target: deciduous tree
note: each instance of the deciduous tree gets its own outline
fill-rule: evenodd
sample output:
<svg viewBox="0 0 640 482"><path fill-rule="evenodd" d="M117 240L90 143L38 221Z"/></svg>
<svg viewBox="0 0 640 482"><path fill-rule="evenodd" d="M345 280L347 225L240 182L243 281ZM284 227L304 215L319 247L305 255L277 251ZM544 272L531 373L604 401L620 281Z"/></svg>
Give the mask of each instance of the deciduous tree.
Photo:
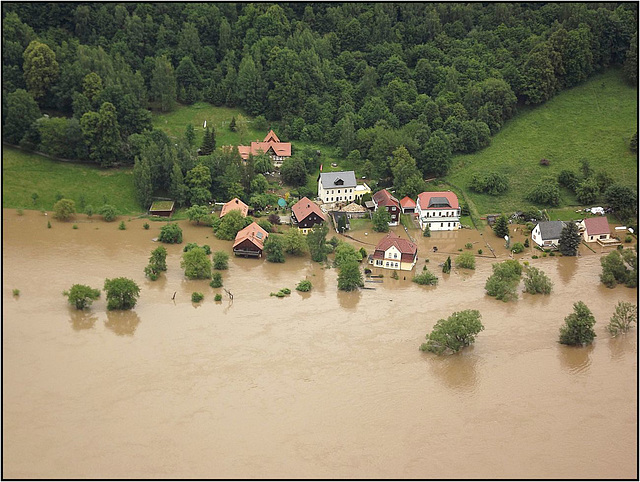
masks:
<svg viewBox="0 0 640 482"><path fill-rule="evenodd" d="M427 342L420 345L420 350L433 352L439 355L449 352L454 353L474 343L476 335L485 329L481 322L481 316L478 310L472 310L468 309L459 312L455 312L446 319L441 319L437 321L431 333L426 335Z"/></svg>
<svg viewBox="0 0 640 482"><path fill-rule="evenodd" d="M190 279L211 279L211 266L212 268L211 260L202 247L196 247L182 254L181 268L185 269L185 276Z"/></svg>
<svg viewBox="0 0 640 482"><path fill-rule="evenodd" d="M100 291L92 288L86 285L75 284L68 290L63 292L63 296L67 296L69 304L74 305L76 309L81 310L90 306L94 300L98 299L100 295Z"/></svg>
<svg viewBox="0 0 640 482"><path fill-rule="evenodd" d="M560 329L560 336L559 340L561 344L572 345L584 345L592 343L597 334L593 329L596 321L590 309L581 300L573 304L575 310L565 318L565 324Z"/></svg>
<svg viewBox="0 0 640 482"><path fill-rule="evenodd" d="M132 280L121 276L120 278L106 279L104 285L104 289L106 293L107 305L107 310L127 310L132 309L135 305L139 296L140 290L139 286Z"/></svg>

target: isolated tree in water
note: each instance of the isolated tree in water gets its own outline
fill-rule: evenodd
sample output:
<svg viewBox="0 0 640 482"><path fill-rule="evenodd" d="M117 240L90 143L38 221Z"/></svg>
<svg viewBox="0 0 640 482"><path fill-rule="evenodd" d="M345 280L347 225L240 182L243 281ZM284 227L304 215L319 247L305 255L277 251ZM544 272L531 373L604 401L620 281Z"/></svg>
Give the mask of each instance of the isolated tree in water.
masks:
<svg viewBox="0 0 640 482"><path fill-rule="evenodd" d="M485 328L480 321L481 316L478 310L464 310L460 312L455 312L446 319L441 319L437 321L431 333L426 335L427 342L420 345L420 350L425 351L429 351L440 355L448 351L455 353L465 347L471 345L475 340L475 336Z"/></svg>
<svg viewBox="0 0 640 482"><path fill-rule="evenodd" d="M581 300L573 304L574 312L565 317L565 324L560 329L560 334L559 343L569 345L584 345L592 343L597 333L592 329L596 321L590 309Z"/></svg>
<svg viewBox="0 0 640 482"><path fill-rule="evenodd" d="M140 288L133 280L127 278L121 277L120 278L106 279L104 285L104 289L106 293L107 303L107 310L125 310L132 309L135 305L139 296Z"/></svg>
<svg viewBox="0 0 640 482"><path fill-rule="evenodd" d="M100 291L92 288L86 285L74 284L68 291L64 291L62 295L67 296L69 304L74 305L76 309L81 310L90 306L94 300L98 299L100 295Z"/></svg>

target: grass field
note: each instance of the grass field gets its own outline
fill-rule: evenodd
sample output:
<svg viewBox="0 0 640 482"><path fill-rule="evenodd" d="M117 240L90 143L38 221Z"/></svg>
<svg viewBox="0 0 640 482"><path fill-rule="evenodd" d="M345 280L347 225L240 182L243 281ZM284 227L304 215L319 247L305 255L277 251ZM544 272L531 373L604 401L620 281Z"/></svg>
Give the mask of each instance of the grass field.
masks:
<svg viewBox="0 0 640 482"><path fill-rule="evenodd" d="M29 209L40 209L51 210L55 202L57 192L75 201L77 210L82 195L85 199L85 205L91 205L95 211L106 202L116 207L119 214L140 214L141 210L135 199L132 169L105 170L89 165L54 161L42 156L21 151L11 147L3 146L2 154L2 207ZM32 199L32 193L37 193L38 197L35 205Z"/></svg>
<svg viewBox="0 0 640 482"><path fill-rule="evenodd" d="M550 176L556 178L562 169L579 170L579 161L583 158L587 159L594 170L605 169L614 179L637 189L638 157L628 150L629 139L637 131L637 90L624 83L619 70L611 70L605 73L597 75L587 82L560 94L543 105L532 108L523 108L515 118L511 119L491 141L491 145L483 150L470 155L454 156L452 170L446 179L465 192L480 214L514 211L532 204L524 198L531 186L536 184L541 177ZM510 180L510 190L499 196L479 194L467 189L473 174L494 171L507 175ZM562 190L562 205L574 206L578 204L574 195L567 190ZM543 157L550 160L550 166L542 166L538 163Z"/></svg>

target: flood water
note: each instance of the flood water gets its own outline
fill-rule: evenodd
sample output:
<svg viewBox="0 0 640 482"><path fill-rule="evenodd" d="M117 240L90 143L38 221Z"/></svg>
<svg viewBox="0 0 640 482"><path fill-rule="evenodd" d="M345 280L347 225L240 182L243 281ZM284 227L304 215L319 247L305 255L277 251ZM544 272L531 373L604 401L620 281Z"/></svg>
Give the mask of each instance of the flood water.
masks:
<svg viewBox="0 0 640 482"><path fill-rule="evenodd" d="M521 294L517 302L505 303L486 296L483 288L495 258L478 256L476 271L456 270L445 276L437 266L469 241L488 255L487 240L500 260L506 258L503 242L491 234L467 230L419 239L419 271L426 265L441 278L438 287L418 287L404 272L394 281L387 271L382 283L365 283L376 290L337 292L337 271L301 257L279 265L260 260L231 258L229 271L223 272L224 285L235 297L216 303L207 281L186 281L179 263L183 245L166 245L168 270L156 283L145 279L143 270L163 222L150 222L151 230L141 228L145 220L132 220L122 232L117 224L79 216L76 225L50 220L38 211L3 210L3 476L9 478L637 478L637 330L612 340L604 328L619 300L637 303L637 290L620 287L608 289L599 283L601 253L582 249L580 258L531 258L532 251L519 256L550 275L555 287L551 296ZM485 328L474 345L455 355L439 357L417 350L438 319L468 308L480 310ZM137 306L130 312L107 312L104 295L81 313L70 307L61 293L77 282L102 289L105 278L132 277L142 288ZM577 300L583 300L596 316L596 342L583 349L557 344L559 328ZM232 243L216 240L210 229L181 222L185 240L231 252ZM370 253L380 234L356 232L355 236ZM297 293L294 286L305 277L314 283L310 293ZM286 286L293 291L282 300L268 295ZM204 302L195 305L189 300L193 290L205 293Z"/></svg>

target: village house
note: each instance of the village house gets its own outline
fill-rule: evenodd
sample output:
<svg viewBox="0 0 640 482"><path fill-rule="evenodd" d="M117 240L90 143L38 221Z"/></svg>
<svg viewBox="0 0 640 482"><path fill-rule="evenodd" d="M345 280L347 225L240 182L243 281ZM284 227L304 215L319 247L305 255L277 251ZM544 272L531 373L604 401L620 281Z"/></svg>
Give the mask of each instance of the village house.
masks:
<svg viewBox="0 0 640 482"><path fill-rule="evenodd" d="M596 242L599 240L607 240L611 239L610 228L607 218L603 216L604 217L587 218L580 222L579 227L583 235L584 241L589 242Z"/></svg>
<svg viewBox="0 0 640 482"><path fill-rule="evenodd" d="M445 192L422 192L418 197L416 204L416 212L418 216L419 223L422 230L428 225L431 231L455 230L460 228L460 216L461 212L457 196L450 190Z"/></svg>
<svg viewBox="0 0 640 482"><path fill-rule="evenodd" d="M357 185L354 171L338 171L336 172L321 172L318 178L318 196L323 203L348 202L354 202Z"/></svg>
<svg viewBox="0 0 640 482"><path fill-rule="evenodd" d="M389 213L391 217L391 221L388 223L390 226L394 226L398 225L399 217L401 210L399 201L390 193L386 189L382 189L373 195L372 200L374 204L376 212L380 208L386 209Z"/></svg>
<svg viewBox="0 0 640 482"><path fill-rule="evenodd" d="M249 207L242 201L237 198L235 198L223 205L220 215L220 218L224 217L227 213L233 210L237 210L240 211L243 217L247 217Z"/></svg>
<svg viewBox="0 0 640 482"><path fill-rule="evenodd" d="M391 231L376 245L374 253L369 256L369 263L376 267L388 269L396 269L408 271L412 270L417 261L417 245L400 237Z"/></svg>
<svg viewBox="0 0 640 482"><path fill-rule="evenodd" d="M306 235L315 225L323 223L326 219L326 216L317 204L306 197L303 197L302 199L292 206L291 220L293 225L297 226L302 233Z"/></svg>
<svg viewBox="0 0 640 482"><path fill-rule="evenodd" d="M175 207L175 201L156 201L152 203L149 209L149 214L151 215L165 217L171 217L174 211Z"/></svg>
<svg viewBox="0 0 640 482"><path fill-rule="evenodd" d="M542 248L557 249L559 240L562 230L566 224L562 221L545 221L537 224L532 231L531 234L532 241Z"/></svg>
<svg viewBox="0 0 640 482"><path fill-rule="evenodd" d="M264 244L269 235L268 235L267 231L260 227L256 222L252 222L251 224L238 232L233 245L233 251L236 256L253 257L261 257L264 248Z"/></svg>
<svg viewBox="0 0 640 482"><path fill-rule="evenodd" d="M285 159L291 157L292 148L290 143L281 142L272 129L267 135L262 142L255 141L249 146L237 146L240 155L244 161L248 160L250 155L256 156L263 153L268 154L275 167L280 167Z"/></svg>
<svg viewBox="0 0 640 482"><path fill-rule="evenodd" d="M404 198L400 200L400 204L401 208L403 214L411 214L415 213L416 204L410 197L406 196Z"/></svg>

